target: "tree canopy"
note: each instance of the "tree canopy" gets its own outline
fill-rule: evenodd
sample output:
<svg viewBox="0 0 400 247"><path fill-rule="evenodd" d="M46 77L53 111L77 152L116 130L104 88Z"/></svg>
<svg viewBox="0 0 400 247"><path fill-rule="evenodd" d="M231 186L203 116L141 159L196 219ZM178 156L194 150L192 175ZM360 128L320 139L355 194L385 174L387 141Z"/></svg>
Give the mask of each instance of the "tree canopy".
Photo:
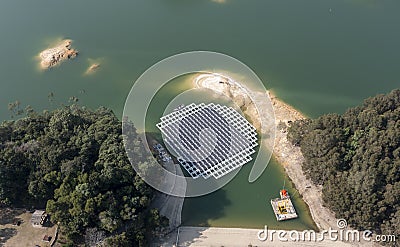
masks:
<svg viewBox="0 0 400 247"><path fill-rule="evenodd" d="M121 123L109 109L101 108L94 111L75 105L71 105L41 114L30 111L27 117L12 121L3 122L0 126L0 206L45 207L53 222L60 223L62 232L73 245L95 242L102 242L109 245L128 246L145 246L151 233L166 225L168 221L159 215L157 211L148 207L154 196L154 192L135 172L127 157L124 147L121 127ZM134 161L145 164L150 161L148 156L144 155L142 143L138 139L135 150L138 158ZM139 139L134 126L130 124L134 138Z"/></svg>
<svg viewBox="0 0 400 247"><path fill-rule="evenodd" d="M323 199L326 205L334 211L339 218L344 218L353 226L360 229L368 229L379 233L400 235L400 90L395 90L386 95L380 95L368 99L360 106L347 110L343 115L333 114L324 115L316 119L302 120L292 123L288 131L288 139L294 144L300 146L305 159L302 167L305 173L315 184L323 186Z"/></svg>

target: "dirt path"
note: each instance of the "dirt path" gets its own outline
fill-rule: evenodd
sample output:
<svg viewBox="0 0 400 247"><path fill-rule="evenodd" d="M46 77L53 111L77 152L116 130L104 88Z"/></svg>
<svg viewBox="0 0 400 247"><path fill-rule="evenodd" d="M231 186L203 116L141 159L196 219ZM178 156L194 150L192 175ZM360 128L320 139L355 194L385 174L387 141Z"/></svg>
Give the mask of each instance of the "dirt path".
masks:
<svg viewBox="0 0 400 247"><path fill-rule="evenodd" d="M31 213L5 209L6 210L0 210L0 216L3 216L2 212L6 212L7 216L11 216L5 221L6 218L2 218L2 222L0 224L0 246L11 247L28 247L37 245L42 246L50 246L50 243L42 241L43 237L46 235L50 236L54 239L55 228L56 230L56 225L49 227L33 227L30 222L32 214ZM22 222L19 226L11 224L16 220ZM18 214L14 214L11 212L18 212Z"/></svg>

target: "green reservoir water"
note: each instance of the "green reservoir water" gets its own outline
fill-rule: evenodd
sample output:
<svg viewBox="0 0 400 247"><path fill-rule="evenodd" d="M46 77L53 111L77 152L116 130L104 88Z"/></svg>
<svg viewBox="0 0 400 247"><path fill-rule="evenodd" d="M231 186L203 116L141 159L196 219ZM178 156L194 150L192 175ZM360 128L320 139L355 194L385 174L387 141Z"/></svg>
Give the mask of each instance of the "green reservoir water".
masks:
<svg viewBox="0 0 400 247"><path fill-rule="evenodd" d="M46 0L26 1L3 0L0 5L0 120L10 119L7 104L18 99L23 106L30 105L37 110L50 109L67 102L70 96L78 96L81 104L94 108L102 105L112 108L117 115L121 117L125 99L135 80L149 67L161 59L181 52L197 50L208 50L224 53L239 59L255 71L267 88L271 89L282 99L311 117L331 112L343 113L347 108L361 103L364 98L389 91L400 86L400 71L399 66L400 48L399 16L400 2L396 0L340 0L310 1L288 0L280 1L258 0L249 1L237 0L227 0L219 3L208 0L123 0L114 2L103 0L72 0L67 2ZM183 219L185 225L239 226L259 228L266 224L272 227L288 229L302 229L314 227L306 208L279 165L272 160L261 178L251 185L246 181L252 164L243 167L238 176L222 189L210 195L185 200ZM38 69L38 61L34 58L39 52L62 37L74 39L73 47L79 50L80 54L75 60L66 62L59 67L43 72ZM300 218L289 222L277 223L268 202L270 198L277 197L285 179L287 188L294 198L295 205L300 214ZM84 75L91 61L100 61L101 68L93 75ZM167 103L161 96L152 121L155 121L160 108L165 108ZM47 95L54 92L56 103L49 104ZM174 86L164 90L167 96L177 92Z"/></svg>

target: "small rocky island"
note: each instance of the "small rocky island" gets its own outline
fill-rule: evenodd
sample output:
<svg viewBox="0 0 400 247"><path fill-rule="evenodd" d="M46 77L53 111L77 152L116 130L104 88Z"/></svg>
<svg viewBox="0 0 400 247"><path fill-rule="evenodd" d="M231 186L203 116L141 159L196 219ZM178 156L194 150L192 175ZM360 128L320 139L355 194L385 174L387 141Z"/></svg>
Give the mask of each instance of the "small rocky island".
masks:
<svg viewBox="0 0 400 247"><path fill-rule="evenodd" d="M94 63L90 65L86 71L85 74L91 74L100 68L100 63Z"/></svg>
<svg viewBox="0 0 400 247"><path fill-rule="evenodd" d="M39 56L41 60L40 64L42 69L47 69L55 66L65 60L74 58L78 55L78 51L72 48L71 49L72 40L66 39L67 40L63 40L58 44L55 47L49 48L43 51L39 54Z"/></svg>

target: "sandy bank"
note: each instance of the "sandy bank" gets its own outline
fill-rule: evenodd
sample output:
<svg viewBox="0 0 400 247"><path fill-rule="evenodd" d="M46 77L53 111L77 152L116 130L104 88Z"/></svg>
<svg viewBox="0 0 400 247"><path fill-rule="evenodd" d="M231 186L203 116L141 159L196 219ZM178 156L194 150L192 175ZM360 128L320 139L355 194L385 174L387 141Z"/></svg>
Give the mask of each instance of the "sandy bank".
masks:
<svg viewBox="0 0 400 247"><path fill-rule="evenodd" d="M304 158L299 147L296 147L287 140L287 135L286 128L282 129L277 129L275 136L275 144L273 154L280 164L282 164L287 174L293 182L302 197L309 207L313 220L321 230L330 228L328 227L337 228L336 224L337 220L329 209L323 206L322 195L322 188L314 186L310 180L306 178L301 167L302 163L304 162ZM283 122L287 127L290 121L294 121L306 118L303 114L287 104L279 100L276 96L269 92L269 96L272 102L275 113L276 126Z"/></svg>

